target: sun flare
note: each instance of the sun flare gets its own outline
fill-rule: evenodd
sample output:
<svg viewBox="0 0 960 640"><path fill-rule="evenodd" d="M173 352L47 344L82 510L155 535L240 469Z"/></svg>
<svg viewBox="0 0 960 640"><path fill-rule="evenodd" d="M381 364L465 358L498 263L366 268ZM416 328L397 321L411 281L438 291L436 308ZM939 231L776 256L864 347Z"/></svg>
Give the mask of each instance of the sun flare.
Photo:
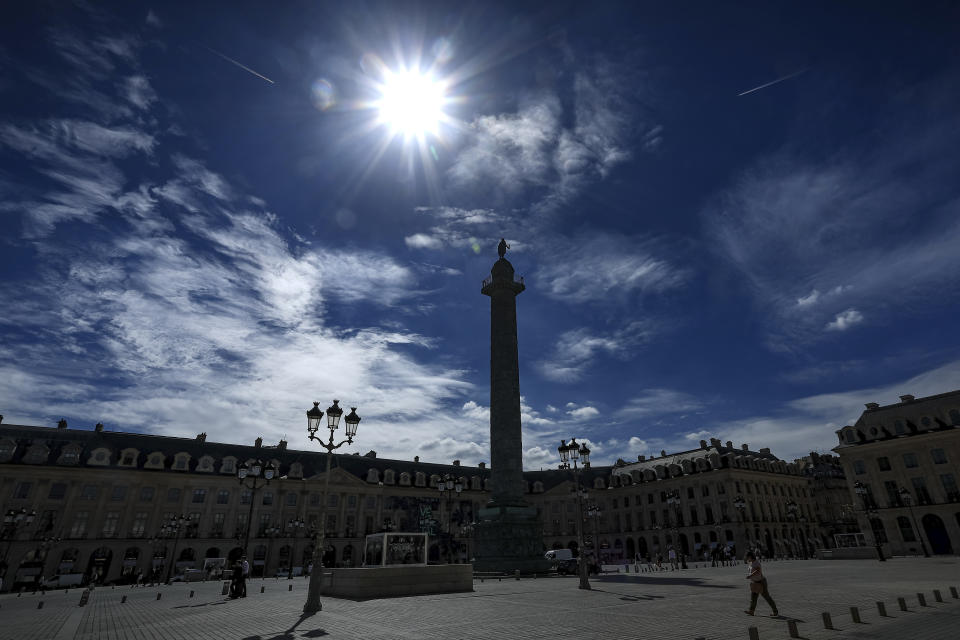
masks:
<svg viewBox="0 0 960 640"><path fill-rule="evenodd" d="M438 136L440 123L446 117L443 110L446 100L446 88L444 83L436 81L428 74L422 74L415 71L405 71L397 73L388 72L380 89L381 96L377 104L380 122L392 128L394 132L408 136L421 136L428 133Z"/></svg>

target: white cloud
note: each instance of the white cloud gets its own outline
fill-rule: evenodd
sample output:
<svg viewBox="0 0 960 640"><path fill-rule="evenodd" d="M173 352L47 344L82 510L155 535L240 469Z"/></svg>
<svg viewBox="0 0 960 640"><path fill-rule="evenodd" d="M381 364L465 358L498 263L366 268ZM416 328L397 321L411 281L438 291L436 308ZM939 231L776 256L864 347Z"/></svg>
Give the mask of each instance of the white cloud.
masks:
<svg viewBox="0 0 960 640"><path fill-rule="evenodd" d="M619 418L627 420L647 419L663 415L693 413L702 411L705 405L702 400L690 394L676 390L661 388L650 388L629 399L626 403L616 414Z"/></svg>
<svg viewBox="0 0 960 640"><path fill-rule="evenodd" d="M443 243L440 239L433 236L421 233L417 233L406 237L404 239L406 245L411 248L424 249L438 249L443 247Z"/></svg>
<svg viewBox="0 0 960 640"><path fill-rule="evenodd" d="M857 310L851 308L837 314L833 321L826 324L825 329L829 331L844 331L857 324L861 323L864 319L863 315Z"/></svg>
<svg viewBox="0 0 960 640"><path fill-rule="evenodd" d="M571 410L567 413L576 420L586 420L597 416L601 413L595 407L589 406L586 406Z"/></svg>

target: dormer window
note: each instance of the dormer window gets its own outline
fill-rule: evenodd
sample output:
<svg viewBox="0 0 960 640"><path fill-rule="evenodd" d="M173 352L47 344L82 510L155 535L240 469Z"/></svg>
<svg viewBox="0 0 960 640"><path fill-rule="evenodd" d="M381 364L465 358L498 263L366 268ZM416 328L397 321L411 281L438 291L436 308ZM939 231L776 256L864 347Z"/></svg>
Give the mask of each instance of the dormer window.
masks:
<svg viewBox="0 0 960 640"><path fill-rule="evenodd" d="M235 470L236 459L232 456L227 457L223 458L220 470L220 473L227 474L233 474Z"/></svg>
<svg viewBox="0 0 960 640"><path fill-rule="evenodd" d="M207 455L202 457L199 461L196 470L200 472L213 472L213 458Z"/></svg>
<svg viewBox="0 0 960 640"><path fill-rule="evenodd" d="M188 469L189 456L186 454L177 454L172 469L182 471Z"/></svg>
<svg viewBox="0 0 960 640"><path fill-rule="evenodd" d="M121 450L118 466L127 467L132 467L136 466L138 450L131 448Z"/></svg>
<svg viewBox="0 0 960 640"><path fill-rule="evenodd" d="M849 444L855 443L856 439L855 435L853 430L847 430L845 433L845 438L847 443L851 443Z"/></svg>
<svg viewBox="0 0 960 640"><path fill-rule="evenodd" d="M411 478L409 473L403 472L400 476L400 486L411 486Z"/></svg>

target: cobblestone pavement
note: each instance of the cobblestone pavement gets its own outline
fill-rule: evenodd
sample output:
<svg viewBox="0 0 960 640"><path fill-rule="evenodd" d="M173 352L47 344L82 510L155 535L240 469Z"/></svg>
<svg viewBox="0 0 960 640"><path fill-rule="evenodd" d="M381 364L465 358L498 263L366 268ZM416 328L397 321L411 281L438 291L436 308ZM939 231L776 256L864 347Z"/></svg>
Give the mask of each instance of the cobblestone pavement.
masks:
<svg viewBox="0 0 960 640"><path fill-rule="evenodd" d="M78 607L81 591L0 596L0 640L176 640L199 637L208 640L293 640L302 638L418 640L436 638L446 640L490 638L631 638L747 640L749 627L756 626L762 640L788 638L788 619L796 620L800 636L809 640L868 639L952 640L960 636L960 600L952 598L949 587L960 587L960 558L894 559L885 563L873 561L802 561L768 562L763 566L782 616L771 619L761 599L755 618L743 614L749 599L744 566L712 568L702 566L677 572L609 574L591 579L593 591L578 590L576 577L475 581L475 592L363 601L323 598L323 611L306 619L299 616L308 589L306 579L250 581L247 599L229 600L220 595L220 583L179 584L152 588L97 588L86 607ZM830 612L835 630L824 629L821 613ZM854 623L848 608L859 607L862 623ZM881 618L875 602L884 601L888 616ZM899 610L897 597L906 599L908 611ZM941 592L943 602L935 602L934 588ZM923 593L927 606L919 605L917 593Z"/></svg>

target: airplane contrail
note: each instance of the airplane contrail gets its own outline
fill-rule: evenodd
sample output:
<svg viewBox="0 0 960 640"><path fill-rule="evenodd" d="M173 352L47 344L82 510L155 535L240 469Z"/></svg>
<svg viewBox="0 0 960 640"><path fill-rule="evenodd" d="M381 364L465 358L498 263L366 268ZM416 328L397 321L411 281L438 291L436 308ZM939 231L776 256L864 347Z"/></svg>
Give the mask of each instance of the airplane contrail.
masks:
<svg viewBox="0 0 960 640"><path fill-rule="evenodd" d="M211 52L231 63L260 78L274 84L274 81L248 67L233 59L209 47L205 47Z"/></svg>
<svg viewBox="0 0 960 640"><path fill-rule="evenodd" d="M748 94L770 86L795 77L809 70L809 68L805 68L767 83L761 85L738 94L738 97L743 96Z"/></svg>

